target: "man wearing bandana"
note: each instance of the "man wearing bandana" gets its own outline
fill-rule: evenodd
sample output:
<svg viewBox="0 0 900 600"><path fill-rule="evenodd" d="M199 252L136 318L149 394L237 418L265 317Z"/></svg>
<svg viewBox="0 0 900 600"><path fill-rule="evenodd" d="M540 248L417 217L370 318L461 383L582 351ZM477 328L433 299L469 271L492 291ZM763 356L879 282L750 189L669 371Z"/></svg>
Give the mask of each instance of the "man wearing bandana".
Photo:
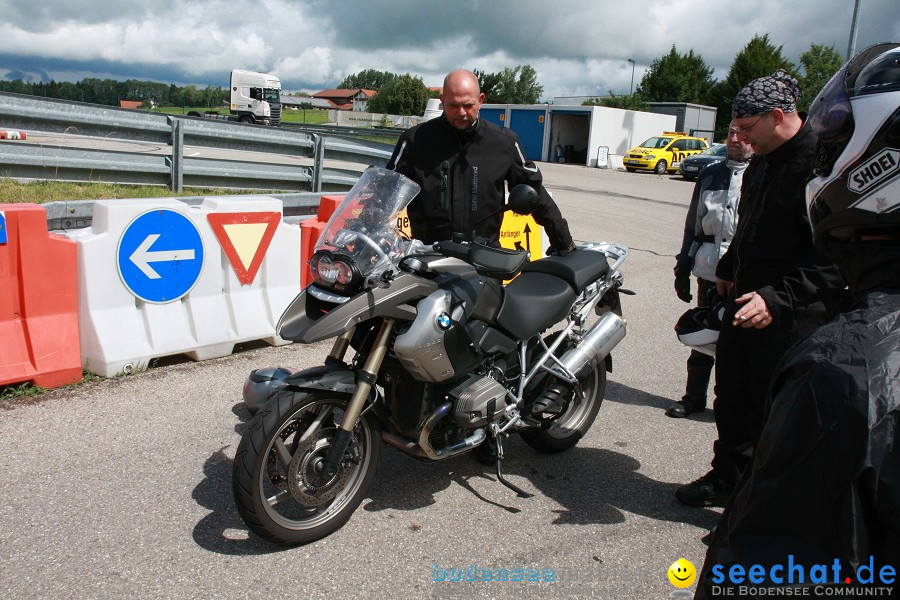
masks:
<svg viewBox="0 0 900 600"><path fill-rule="evenodd" d="M805 185L812 172L817 139L796 109L796 100L801 97L798 81L782 69L755 80L740 91L734 100L729 139L745 140L755 152L743 178L736 235L716 268L717 288L726 298L726 310L717 344L715 401L714 407L718 438L713 447L712 471L675 491L680 502L694 506L724 505L743 470L747 467L762 429L766 394L777 363L792 343L826 321L826 313L817 291L846 287L835 265L814 248L805 202Z"/></svg>

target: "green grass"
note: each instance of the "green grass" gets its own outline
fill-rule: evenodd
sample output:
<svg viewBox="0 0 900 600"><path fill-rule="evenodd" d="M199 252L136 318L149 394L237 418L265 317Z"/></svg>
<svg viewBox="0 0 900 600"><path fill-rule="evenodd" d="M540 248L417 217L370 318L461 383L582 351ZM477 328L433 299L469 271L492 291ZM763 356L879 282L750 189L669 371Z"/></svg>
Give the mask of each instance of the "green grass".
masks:
<svg viewBox="0 0 900 600"><path fill-rule="evenodd" d="M35 203L39 204L47 202L73 200L89 200L127 198L143 198L189 196L203 196L245 194L259 194L267 192L260 190L239 190L199 188L185 188L183 192L177 195L165 186L156 186L97 183L81 183L46 181L22 183L6 178L0 178L0 203Z"/></svg>
<svg viewBox="0 0 900 600"><path fill-rule="evenodd" d="M295 110L284 107L282 113L282 122L289 123L323 124L328 122L328 111L319 109L301 109ZM224 108L218 109L211 109L204 107L179 107L167 106L156 109L150 112L158 112L167 114L186 115L193 110L202 113L209 110L215 110L221 114L228 114L228 110Z"/></svg>
<svg viewBox="0 0 900 600"><path fill-rule="evenodd" d="M44 387L36 386L29 382L25 382L17 385L13 384L4 386L0 386L0 409L9 409L21 404L31 404L41 400L41 396L52 390ZM81 381L57 388L53 389L69 389L90 383L103 380L105 378L83 370Z"/></svg>

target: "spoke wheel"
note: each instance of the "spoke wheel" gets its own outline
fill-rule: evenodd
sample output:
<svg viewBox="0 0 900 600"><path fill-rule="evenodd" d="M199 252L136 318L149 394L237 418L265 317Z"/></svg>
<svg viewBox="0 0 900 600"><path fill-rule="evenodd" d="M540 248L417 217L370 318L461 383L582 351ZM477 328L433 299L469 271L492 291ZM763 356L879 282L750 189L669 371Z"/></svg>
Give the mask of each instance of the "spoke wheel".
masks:
<svg viewBox="0 0 900 600"><path fill-rule="evenodd" d="M342 417L346 403L345 399L282 390L253 418L237 450L233 472L233 489L238 511L250 529L267 540L283 544L301 544L319 539L338 529L347 521L363 499L371 484L380 458L381 429L377 420L369 414L362 416L351 434L350 442L334 475L324 482L320 476L321 468Z"/></svg>

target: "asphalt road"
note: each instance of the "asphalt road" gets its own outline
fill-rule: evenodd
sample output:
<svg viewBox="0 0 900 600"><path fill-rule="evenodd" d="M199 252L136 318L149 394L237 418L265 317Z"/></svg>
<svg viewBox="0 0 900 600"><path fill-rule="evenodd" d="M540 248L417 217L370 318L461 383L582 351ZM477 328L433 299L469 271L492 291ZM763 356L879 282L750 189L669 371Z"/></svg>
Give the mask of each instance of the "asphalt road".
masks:
<svg viewBox="0 0 900 600"><path fill-rule="evenodd" d="M623 267L626 287L638 293L623 299L629 334L613 353L614 368L596 424L575 449L554 456L539 455L514 436L508 444L505 470L511 480L536 496L522 500L496 481L493 471L465 455L434 464L420 464L385 447L376 481L359 509L344 528L315 544L284 550L250 535L237 514L231 495L231 460L249 416L240 404L241 386L250 369L268 365L307 366L321 361L328 347L248 345L230 357L198 363L174 358L144 373L54 391L0 412L0 589L7 598L222 598L247 597L348 598L667 598L674 590L665 572L681 556L700 568L706 550L702 540L718 519L718 510L681 507L674 498L675 487L706 473L715 431L711 412L685 421L666 418L663 410L683 391L687 351L675 338L672 325L686 307L672 292L672 269L692 184L677 177L590 169L572 165L541 164L547 183L578 240L608 240L628 244L632 253ZM483 581L488 570L536 569L539 581ZM476 564L480 581L464 581Z"/></svg>

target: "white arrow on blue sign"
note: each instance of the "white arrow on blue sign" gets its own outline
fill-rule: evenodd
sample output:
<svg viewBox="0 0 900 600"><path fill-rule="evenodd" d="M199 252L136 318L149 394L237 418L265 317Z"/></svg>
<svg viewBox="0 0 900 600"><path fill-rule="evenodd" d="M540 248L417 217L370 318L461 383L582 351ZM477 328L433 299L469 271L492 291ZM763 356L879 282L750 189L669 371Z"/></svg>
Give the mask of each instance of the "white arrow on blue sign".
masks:
<svg viewBox="0 0 900 600"><path fill-rule="evenodd" d="M6 244L8 241L8 237L6 223L5 213L2 211L0 211L0 244Z"/></svg>
<svg viewBox="0 0 900 600"><path fill-rule="evenodd" d="M174 301L184 296L194 287L202 270L204 255L202 239L198 230L191 220L177 211L166 209L158 209L143 214L134 219L124 231L120 240L117 255L118 268L121 279L130 292L140 299L150 303L160 304Z"/></svg>

